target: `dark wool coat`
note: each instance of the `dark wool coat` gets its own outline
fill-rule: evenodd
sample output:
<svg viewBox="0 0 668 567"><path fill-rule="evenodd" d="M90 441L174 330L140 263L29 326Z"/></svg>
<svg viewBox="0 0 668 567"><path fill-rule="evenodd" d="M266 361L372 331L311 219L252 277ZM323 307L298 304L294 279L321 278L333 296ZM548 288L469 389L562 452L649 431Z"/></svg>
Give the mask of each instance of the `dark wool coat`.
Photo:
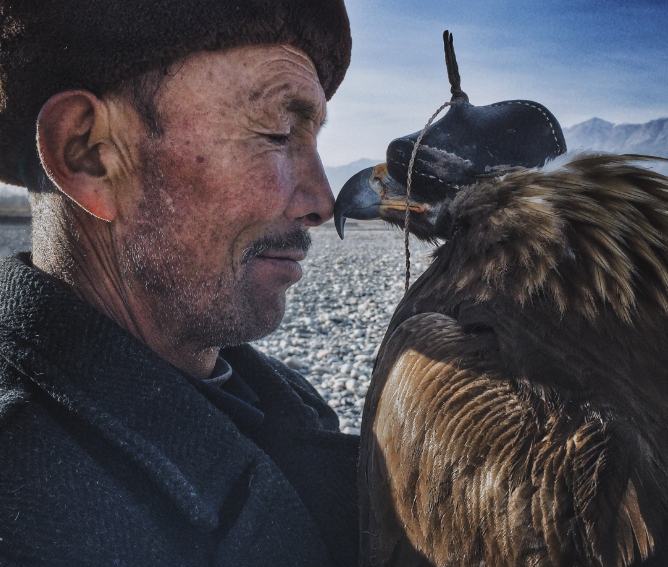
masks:
<svg viewBox="0 0 668 567"><path fill-rule="evenodd" d="M216 404L216 397L190 383L180 372L115 323L30 266L29 255L17 255L0 261L0 565L103 566L308 566L357 565L357 539L356 466L359 437L339 434L337 416L300 375L246 345L225 350L222 354L257 394L265 418L259 429L243 432Z"/></svg>

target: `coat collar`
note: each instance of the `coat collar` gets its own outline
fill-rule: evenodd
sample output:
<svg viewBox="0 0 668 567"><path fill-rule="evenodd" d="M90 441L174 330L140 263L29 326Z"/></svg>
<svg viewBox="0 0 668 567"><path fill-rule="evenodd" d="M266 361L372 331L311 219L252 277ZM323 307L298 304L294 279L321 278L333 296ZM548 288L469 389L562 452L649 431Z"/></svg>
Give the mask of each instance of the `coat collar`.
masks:
<svg viewBox="0 0 668 567"><path fill-rule="evenodd" d="M110 319L79 299L56 282L32 267L28 253L9 257L0 262L0 354L27 379L126 454L165 490L194 525L209 530L217 528L220 508L234 482L262 453L253 443L241 434L233 422L211 402L174 367Z"/></svg>

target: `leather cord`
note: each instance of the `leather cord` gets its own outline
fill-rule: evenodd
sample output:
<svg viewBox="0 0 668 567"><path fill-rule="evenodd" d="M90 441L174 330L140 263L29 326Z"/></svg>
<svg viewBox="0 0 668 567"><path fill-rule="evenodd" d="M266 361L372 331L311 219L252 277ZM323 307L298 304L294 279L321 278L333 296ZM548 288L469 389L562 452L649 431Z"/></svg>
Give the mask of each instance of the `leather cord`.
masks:
<svg viewBox="0 0 668 567"><path fill-rule="evenodd" d="M407 176L407 188L405 214L404 225L405 223L404 234L405 253L406 261L405 293L407 293L410 283L410 261L409 238L410 202L410 198L412 178L412 173L417 152L421 144L422 139L427 129L442 110L447 107L452 105L452 102L446 102L433 114L422 130L415 143L409 164Z"/></svg>
<svg viewBox="0 0 668 567"><path fill-rule="evenodd" d="M410 283L410 260L409 237L410 207L410 198L412 179L412 173L417 153L424 135L426 131L433 121L443 109L451 105L458 99L463 99L468 102L468 97L465 92L461 89L461 80L453 44L453 35L446 29L443 34L446 67L451 88L452 97L450 102L444 103L432 116L422 130L414 145L408 169L407 178L407 188L404 227L404 239L406 264L405 287L405 293L407 293Z"/></svg>

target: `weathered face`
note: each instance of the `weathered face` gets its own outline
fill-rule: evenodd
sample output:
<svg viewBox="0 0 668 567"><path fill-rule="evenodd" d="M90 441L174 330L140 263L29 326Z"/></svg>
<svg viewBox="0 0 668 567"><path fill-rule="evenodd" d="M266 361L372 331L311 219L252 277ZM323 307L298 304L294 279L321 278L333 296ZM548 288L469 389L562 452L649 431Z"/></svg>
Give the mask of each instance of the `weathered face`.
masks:
<svg viewBox="0 0 668 567"><path fill-rule="evenodd" d="M275 329L283 316L286 289L302 277L299 262L305 257L309 241L306 229L320 224L332 216L334 201L316 149L316 136L325 117L325 97L313 64L303 52L288 46L252 46L220 52L200 52L171 67L155 101L165 132L140 143L137 179L141 187L139 199L129 199L122 214L119 238L125 273L137 288L147 292L149 307L162 319L191 340L212 346L228 345L255 339Z"/></svg>

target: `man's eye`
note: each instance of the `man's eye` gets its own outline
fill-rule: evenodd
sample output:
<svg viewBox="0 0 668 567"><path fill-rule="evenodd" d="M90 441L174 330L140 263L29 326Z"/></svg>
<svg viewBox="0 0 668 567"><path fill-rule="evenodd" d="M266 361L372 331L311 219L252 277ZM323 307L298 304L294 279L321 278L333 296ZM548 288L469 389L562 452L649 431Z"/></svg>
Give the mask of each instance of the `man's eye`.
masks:
<svg viewBox="0 0 668 567"><path fill-rule="evenodd" d="M267 134L266 136L273 142L277 144L283 145L288 143L290 137L286 134Z"/></svg>

